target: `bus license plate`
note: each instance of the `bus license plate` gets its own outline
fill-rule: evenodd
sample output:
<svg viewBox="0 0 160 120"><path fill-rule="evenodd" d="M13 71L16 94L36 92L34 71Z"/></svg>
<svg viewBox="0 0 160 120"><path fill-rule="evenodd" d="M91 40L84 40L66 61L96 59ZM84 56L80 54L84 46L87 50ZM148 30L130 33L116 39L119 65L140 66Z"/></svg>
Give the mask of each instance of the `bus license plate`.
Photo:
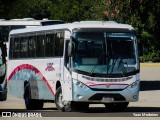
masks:
<svg viewBox="0 0 160 120"><path fill-rule="evenodd" d="M110 102L114 101L114 98L112 97L105 97L107 96L103 97L102 101L106 102Z"/></svg>

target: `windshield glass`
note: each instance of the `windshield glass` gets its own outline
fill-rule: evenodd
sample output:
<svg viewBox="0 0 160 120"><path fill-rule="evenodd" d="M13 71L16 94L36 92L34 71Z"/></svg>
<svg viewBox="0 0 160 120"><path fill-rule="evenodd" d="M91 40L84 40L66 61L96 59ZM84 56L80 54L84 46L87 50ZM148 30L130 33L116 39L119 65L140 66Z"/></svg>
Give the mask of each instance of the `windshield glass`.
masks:
<svg viewBox="0 0 160 120"><path fill-rule="evenodd" d="M103 75L110 74L124 74L132 72L138 69L138 57L136 43L136 37L134 34L126 33L115 33L97 32L99 33L93 32L94 33L86 32L75 32L73 35L73 41L75 44L75 48L76 48L75 52L75 56L73 58L73 69L81 71L86 72L92 75L93 74L105 74Z"/></svg>

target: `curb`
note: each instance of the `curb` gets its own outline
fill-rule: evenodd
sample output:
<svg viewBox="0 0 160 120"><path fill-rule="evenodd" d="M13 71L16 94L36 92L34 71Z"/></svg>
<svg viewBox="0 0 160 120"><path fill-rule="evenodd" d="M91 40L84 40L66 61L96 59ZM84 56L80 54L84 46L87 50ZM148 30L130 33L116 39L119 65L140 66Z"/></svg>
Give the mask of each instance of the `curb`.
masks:
<svg viewBox="0 0 160 120"><path fill-rule="evenodd" d="M155 67L160 67L160 63L140 63L141 68L142 67L146 67L144 66L148 67L146 66Z"/></svg>

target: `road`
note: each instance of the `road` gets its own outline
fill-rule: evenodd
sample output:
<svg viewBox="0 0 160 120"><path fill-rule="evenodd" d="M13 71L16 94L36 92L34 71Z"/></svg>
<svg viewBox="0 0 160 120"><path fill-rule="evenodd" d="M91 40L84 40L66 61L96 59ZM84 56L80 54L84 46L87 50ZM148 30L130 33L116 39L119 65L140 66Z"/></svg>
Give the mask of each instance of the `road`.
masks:
<svg viewBox="0 0 160 120"><path fill-rule="evenodd" d="M123 112L109 112L105 109L104 105L90 105L90 108L88 112L60 112L56 109L55 104L51 103L45 103L44 106L43 110L39 111L27 111L30 112L37 112L46 117L48 116L53 118L58 117L58 119L60 119L59 117L63 118L63 116L68 118L64 118L66 119L71 119L71 117L88 117L84 119L93 119L90 117L100 117L101 120L104 117L117 117L115 118L122 117L134 117L133 113L134 114L140 113L153 113L157 114L158 111L159 120L160 118L160 67L141 67L141 77L140 98L138 102L134 102L129 104L128 108ZM19 98L17 98L11 95L8 95L8 97L7 101L1 102L0 103L0 111L1 115L3 111L10 112L14 112L14 111L22 113L23 112L27 112L25 109L24 100ZM78 119L80 120L82 118ZM1 120L1 116L0 118Z"/></svg>

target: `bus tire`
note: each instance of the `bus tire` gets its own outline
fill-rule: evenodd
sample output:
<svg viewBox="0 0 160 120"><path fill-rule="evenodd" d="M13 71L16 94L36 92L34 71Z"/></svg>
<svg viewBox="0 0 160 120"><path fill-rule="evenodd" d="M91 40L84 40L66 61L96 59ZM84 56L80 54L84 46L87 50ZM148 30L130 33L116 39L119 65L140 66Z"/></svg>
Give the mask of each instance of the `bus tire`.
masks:
<svg viewBox="0 0 160 120"><path fill-rule="evenodd" d="M29 85L28 83L25 87L24 97L26 109L29 110L37 110L38 108L38 110L43 108L43 101L37 100L32 100L30 96L31 94Z"/></svg>
<svg viewBox="0 0 160 120"><path fill-rule="evenodd" d="M68 104L69 105L64 105L62 101L63 96L62 95L62 91L61 87L59 87L56 92L55 98L55 102L56 106L59 111L67 112L80 111L87 111L89 107L89 104L88 103L78 102L73 102L73 101Z"/></svg>
<svg viewBox="0 0 160 120"><path fill-rule="evenodd" d="M3 89L0 95L0 101L6 101L7 99L7 80L5 78L5 84Z"/></svg>
<svg viewBox="0 0 160 120"><path fill-rule="evenodd" d="M55 102L56 106L59 111L68 112L72 111L71 110L71 103L67 104L69 105L64 105L62 101L63 96L62 95L62 89L63 88L59 87L56 92L55 98Z"/></svg>
<svg viewBox="0 0 160 120"><path fill-rule="evenodd" d="M106 109L109 111L124 111L127 107L129 104L129 102L123 102L121 103L109 103L105 104Z"/></svg>
<svg viewBox="0 0 160 120"><path fill-rule="evenodd" d="M2 93L0 96L0 101L6 101L7 99L7 90L6 90L3 92Z"/></svg>

